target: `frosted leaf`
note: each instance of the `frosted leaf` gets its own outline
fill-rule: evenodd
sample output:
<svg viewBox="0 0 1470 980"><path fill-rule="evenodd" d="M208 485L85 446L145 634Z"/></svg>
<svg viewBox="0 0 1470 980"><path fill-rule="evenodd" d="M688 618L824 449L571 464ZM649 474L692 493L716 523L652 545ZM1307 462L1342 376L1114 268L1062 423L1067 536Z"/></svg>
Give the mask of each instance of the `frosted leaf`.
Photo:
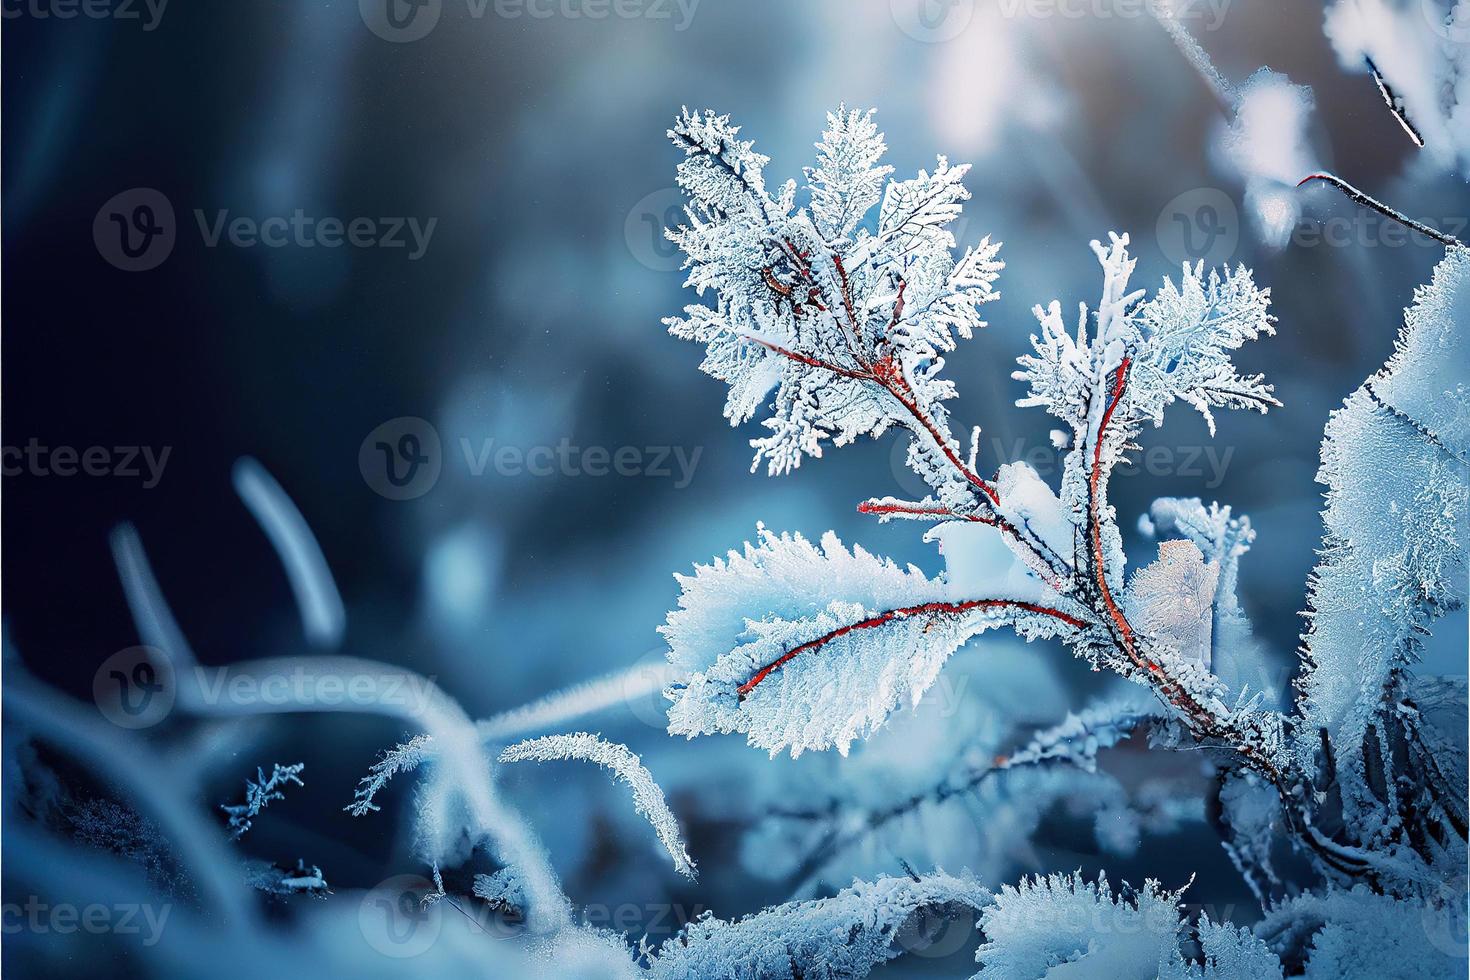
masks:
<svg viewBox="0 0 1470 980"><path fill-rule="evenodd" d="M1267 699L1267 706L1275 707L1280 695L1265 651L1253 635L1251 625L1239 602L1237 587L1240 560L1254 542L1255 533L1247 516L1234 517L1230 507L1213 504L1206 508L1198 498L1160 498L1154 502L1142 522L1149 537L1178 534L1200 548L1204 561L1218 565L1219 571L1215 593L1209 666L1231 692L1242 693L1249 687Z"/></svg>
<svg viewBox="0 0 1470 980"><path fill-rule="evenodd" d="M751 744L774 752L789 747L794 757L807 748L846 750L853 740L871 735L900 704L916 704L950 655L972 636L995 625L1010 625L1028 637L1054 635L1079 623L1074 617L1046 612L1039 583L1023 592L967 596L911 567L906 571L855 546L850 552L829 532L818 549L799 535L777 535L760 528L759 543L679 578L683 593L661 630L670 644L670 661L692 674L686 683L670 687L670 733L689 735L743 731Z"/></svg>
<svg viewBox="0 0 1470 980"><path fill-rule="evenodd" d="M975 980L1015 980L1044 977L1053 980L1107 977L1116 980L1153 980L1178 961L1179 893L1164 892L1156 882L1148 881L1130 897L1115 896L1105 877L1091 884L1078 873L1025 879L1017 886L1004 886L981 916L980 925L988 941L977 950L977 961L983 964Z"/></svg>
<svg viewBox="0 0 1470 980"><path fill-rule="evenodd" d="M971 879L952 877L941 872L920 877L885 878L872 882L857 881L831 898L783 905L729 923L705 914L659 948L648 973L652 980L704 980L715 976L726 980L861 980L876 966L901 955L905 947L920 944L923 936L916 931L932 920L950 919L983 906L990 894Z"/></svg>
<svg viewBox="0 0 1470 980"><path fill-rule="evenodd" d="M1298 681L1304 729L1325 731L1346 759L1349 776L1362 770L1357 750L1393 676L1416 661L1420 637L1439 614L1461 607L1465 596L1467 533L1467 453L1470 443L1470 251L1454 247L1436 269L1431 284L1418 290L1389 362L1347 399L1327 423L1319 481L1327 485L1323 555L1309 584L1310 628L1305 638L1307 674ZM1309 737L1300 747L1308 761L1319 745Z"/></svg>
<svg viewBox="0 0 1470 980"><path fill-rule="evenodd" d="M1133 626L1156 641L1172 647L1181 658L1210 669L1213 608L1220 567L1214 562L1206 564L1198 546L1186 539L1160 542L1158 560L1134 573L1124 601L1129 620Z"/></svg>
<svg viewBox="0 0 1470 980"><path fill-rule="evenodd" d="M588 732L546 736L528 740L506 748L500 754L499 761L503 763L530 761L538 762L577 759L592 762L608 770L632 790L636 810L650 822L678 871L693 880L696 876L695 868L682 841L676 818L668 807L662 791L636 755L624 745L608 742Z"/></svg>
<svg viewBox="0 0 1470 980"><path fill-rule="evenodd" d="M914 179L890 182L884 194L879 215L875 249L884 259L906 253L922 244L936 240L946 248L953 247L955 239L946 227L961 214L963 203L971 197L962 182L969 169L969 165L950 166L947 159L941 155L932 174L922 169Z"/></svg>
<svg viewBox="0 0 1470 980"><path fill-rule="evenodd" d="M877 609L952 598L946 583L932 580L916 567L901 568L891 561L874 556L858 545L849 550L829 531L816 546L797 533L777 534L758 524L755 544L747 541L742 549L695 568L694 575L675 574L681 590L677 607L658 630L669 643L669 661L683 671L705 670L736 646L748 627L748 619L768 614L792 618L823 612L835 597Z"/></svg>

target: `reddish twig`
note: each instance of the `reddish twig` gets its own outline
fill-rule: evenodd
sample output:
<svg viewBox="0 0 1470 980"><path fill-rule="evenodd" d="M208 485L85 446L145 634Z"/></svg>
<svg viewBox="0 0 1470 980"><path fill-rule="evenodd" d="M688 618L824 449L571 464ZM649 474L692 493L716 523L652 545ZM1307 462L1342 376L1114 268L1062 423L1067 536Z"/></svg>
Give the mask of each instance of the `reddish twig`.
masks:
<svg viewBox="0 0 1470 980"><path fill-rule="evenodd" d="M951 520L963 520L996 526L996 519L988 516L975 514L959 514L947 508L941 507L930 508L897 504L881 503L870 500L859 503L857 507L858 512L873 515L892 515Z"/></svg>
<svg viewBox="0 0 1470 980"><path fill-rule="evenodd" d="M1305 177L1296 185L1300 187L1314 180L1320 180L1337 188L1347 195L1353 202L1377 212L1405 226L1447 246L1464 246L1463 242L1452 236L1413 219L1367 194L1341 178L1329 172L1316 172Z"/></svg>
<svg viewBox="0 0 1470 980"><path fill-rule="evenodd" d="M817 649L838 638L855 631L878 627L894 621L922 615L957 615L974 610L1012 608L1054 617L1080 630L1087 628L1089 624L1061 611L1033 603L1014 600L985 599L960 602L932 602L885 611L877 615L839 628L795 647L762 668L749 680L739 686L736 691L742 700L758 685L773 673L802 653Z"/></svg>

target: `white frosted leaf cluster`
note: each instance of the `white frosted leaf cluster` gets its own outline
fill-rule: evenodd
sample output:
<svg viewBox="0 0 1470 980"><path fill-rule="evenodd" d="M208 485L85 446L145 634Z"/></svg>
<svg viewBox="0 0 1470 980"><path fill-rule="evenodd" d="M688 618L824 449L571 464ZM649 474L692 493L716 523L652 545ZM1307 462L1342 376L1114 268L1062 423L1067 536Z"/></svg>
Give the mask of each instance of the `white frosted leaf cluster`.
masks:
<svg viewBox="0 0 1470 980"><path fill-rule="evenodd" d="M1029 394L1016 404L1044 406L1080 434L1096 424L1094 392L1107 392L1109 376L1128 358L1130 378L1118 410L1131 420L1161 423L1164 409L1178 399L1199 410L1214 431L1210 407L1244 407L1262 411L1276 403L1261 376L1238 376L1228 354L1245 342L1273 332L1268 290L1256 287L1250 271L1242 267L1204 272L1202 263L1183 267L1179 285L1166 277L1157 295L1144 302L1145 290L1128 290L1136 261L1127 252L1128 236L1113 235L1107 247L1095 241L1092 246L1104 271L1103 296L1090 318L1084 305L1074 331L1068 329L1057 302L1035 311L1043 331L1032 339L1036 353L1018 358L1021 368L1013 376L1029 384ZM1094 322L1089 340L1088 319Z"/></svg>
<svg viewBox="0 0 1470 980"><path fill-rule="evenodd" d="M714 976L726 980L861 980L875 967L903 954L909 946L921 951L925 941L921 928L928 920L955 917L979 908L990 899L989 893L972 879L952 877L941 872L919 877L885 878L870 882L858 881L829 899L785 904L729 923L706 914L660 947L648 970L652 980L705 980Z"/></svg>
<svg viewBox="0 0 1470 980"><path fill-rule="evenodd" d="M1115 894L1104 876L1090 883L1077 873L1024 879L1016 886L1004 886L982 914L979 924L987 940L977 951L977 960L983 965L975 980L1013 980L1044 977L1051 979L1106 977L1116 980L1154 980L1179 961L1179 894L1162 890L1157 882L1149 881L1130 898Z"/></svg>
<svg viewBox="0 0 1470 980"><path fill-rule="evenodd" d="M1391 359L1332 415L1323 444L1323 464L1317 478L1327 486L1323 556L1309 584L1310 628L1305 638L1307 673L1299 682L1303 729L1324 732L1333 740L1348 781L1361 781L1361 742L1391 694L1396 677L1417 661L1420 642L1437 616L1464 605L1470 517L1467 513L1467 454L1470 450L1470 251L1454 247L1436 269L1431 284L1418 290ZM1356 808L1361 786L1346 785L1348 809ZM1304 738L1301 751L1308 758L1321 744Z"/></svg>
<svg viewBox="0 0 1470 980"><path fill-rule="evenodd" d="M1081 980L1104 976L1112 980L1281 980L1282 964L1266 944L1247 931L1202 916L1193 937L1200 948L1199 961L1184 957L1179 944L1189 927L1180 919L1179 892L1165 892L1156 881L1146 881L1142 890L1125 887L1116 895L1104 875L1090 883L1079 873L1023 879L1017 887L1004 886L978 921L988 941L977 950L977 960L984 965L973 980Z"/></svg>
<svg viewBox="0 0 1470 980"><path fill-rule="evenodd" d="M850 551L829 531L818 548L798 534L777 535L761 527L758 542L679 579L682 589L679 605L661 629L670 646L670 661L692 674L685 683L670 686L669 732L687 735L745 731L751 744L771 751L837 748L845 753L852 741L873 733L900 704L915 705L934 680L947 658L972 636L994 625L1012 625L1029 635L1054 635L1063 622L1031 611L1000 595L972 601L914 568L903 569L856 546Z"/></svg>
<svg viewBox="0 0 1470 980"><path fill-rule="evenodd" d="M676 818L668 807L663 792L636 754L623 745L609 742L589 733L556 734L528 740L505 748L499 756L499 762L581 760L594 763L608 770L632 790L636 811L648 820L680 873L692 879L696 877L695 867L683 843Z"/></svg>
<svg viewBox="0 0 1470 980"><path fill-rule="evenodd" d="M735 425L755 417L774 389L765 437L753 440L756 467L764 460L772 475L794 469L804 456L820 456L825 441L841 445L900 423L914 429L920 469L940 487L954 478L939 461L959 448L950 435L942 402L956 393L942 376L943 353L983 324L978 307L996 298L992 285L1002 266L995 258L998 247L985 240L955 259L955 240L948 228L969 196L962 183L967 167L952 167L944 160L911 180L889 181L890 167L880 163L886 146L869 113L842 108L831 114L803 189L788 181L774 197L766 191L761 173L766 161L724 116L684 112L668 135L686 154L677 176L687 195L686 222L666 233L685 253L686 285L716 296L715 306L693 305L665 321L672 334L707 346L703 370L731 386L724 414ZM967 490L959 485L948 492L962 501Z"/></svg>

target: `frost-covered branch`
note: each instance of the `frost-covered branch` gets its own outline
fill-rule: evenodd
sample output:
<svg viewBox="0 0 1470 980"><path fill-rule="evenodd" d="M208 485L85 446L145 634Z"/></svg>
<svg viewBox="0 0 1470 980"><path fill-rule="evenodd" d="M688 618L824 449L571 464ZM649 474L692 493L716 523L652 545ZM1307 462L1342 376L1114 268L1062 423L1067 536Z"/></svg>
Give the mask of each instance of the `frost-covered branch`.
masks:
<svg viewBox="0 0 1470 980"><path fill-rule="evenodd" d="M633 793L635 810L649 820L679 873L692 879L696 877L695 866L682 842L677 820L669 809L662 791L637 755L622 744L608 742L590 733L571 733L531 739L506 748L500 754L499 761L503 763L581 759L603 767L629 786Z"/></svg>
<svg viewBox="0 0 1470 980"><path fill-rule="evenodd" d="M238 839L251 829L253 819L273 801L284 799L284 789L287 784L303 785L299 775L304 769L304 763L288 765L274 764L272 774L268 777L258 767L256 780L246 780L245 802L241 804L225 804L220 807L228 817L230 836L234 839Z"/></svg>

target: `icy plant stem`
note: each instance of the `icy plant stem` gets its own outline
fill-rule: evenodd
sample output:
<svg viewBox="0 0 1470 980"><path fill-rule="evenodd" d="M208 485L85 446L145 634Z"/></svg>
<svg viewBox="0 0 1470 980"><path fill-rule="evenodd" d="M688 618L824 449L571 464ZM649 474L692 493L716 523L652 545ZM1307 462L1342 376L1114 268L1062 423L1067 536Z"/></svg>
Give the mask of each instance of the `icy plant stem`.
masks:
<svg viewBox="0 0 1470 980"><path fill-rule="evenodd" d="M1337 188L1344 193L1355 203L1375 211L1405 226L1447 246L1465 245L1454 237L1413 219L1367 194L1341 178L1329 172L1317 172L1307 176L1298 183L1299 187L1315 180L1320 180Z"/></svg>

